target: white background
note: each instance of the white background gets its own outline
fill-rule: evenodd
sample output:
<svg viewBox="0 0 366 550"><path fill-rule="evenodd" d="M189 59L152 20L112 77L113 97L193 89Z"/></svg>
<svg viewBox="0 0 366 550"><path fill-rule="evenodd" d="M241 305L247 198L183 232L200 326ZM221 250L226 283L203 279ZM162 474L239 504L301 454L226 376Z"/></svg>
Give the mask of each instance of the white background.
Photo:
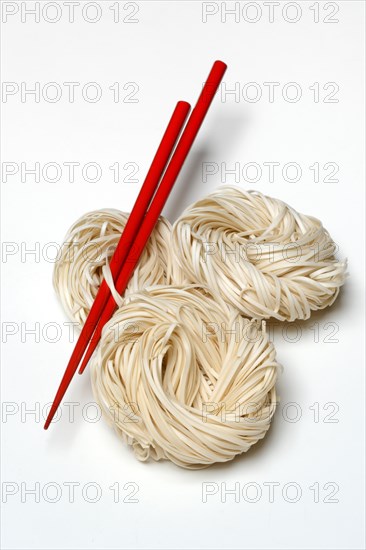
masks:
<svg viewBox="0 0 366 550"><path fill-rule="evenodd" d="M137 23L122 22L135 8L120 2L120 21L113 22L112 2L98 2L103 15L95 24L82 19L83 1L75 10L75 22L70 24L68 8L59 1L60 21L46 22L58 15L52 5L36 24L31 14L21 21L21 9L34 7L34 2L1 2L20 8L2 24L2 80L31 88L57 82L63 97L53 103L41 96L38 104L30 94L22 101L20 92L3 98L3 163L15 162L20 170L2 183L3 240L15 253L3 258L2 320L3 336L2 396L2 544L5 549L228 548L275 548L314 549L363 548L364 367L363 284L364 275L363 86L364 2L358 1L330 3L297 2L293 7L276 6L272 24L265 2L257 2L235 22L233 14L223 21L220 2L210 7L219 11L202 22L202 2L138 2ZM320 218L339 246L339 256L349 258L349 278L335 306L296 326L302 338L290 343L297 331L275 327L274 340L284 372L277 386L281 401L268 437L249 452L233 462L201 471L185 471L168 462L140 464L103 421L91 422L95 409L84 406L93 401L88 374L74 380L65 401L77 403L74 422L70 421L67 405L61 407L62 418L44 433L44 406L51 401L73 347L67 335L66 318L53 292L49 242L61 243L66 230L80 215L92 209L108 207L129 211L175 104L180 98L194 103L214 59L223 59L229 67L224 79L226 90L239 86L239 98L226 94L224 85L217 96L163 214L173 222L185 206L221 184L223 172L202 180L202 162L226 163L228 169L254 162L262 167L262 175L255 184L242 174L239 185L283 199L300 211ZM97 183L87 182L78 168L71 184L65 166L60 181L53 183L27 175L21 180L20 165L73 162L99 164L103 175ZM137 181L114 182L110 165L120 163L122 181L126 176L125 163L138 164ZM95 104L83 99L81 90L88 82L97 82L103 94ZM302 175L298 182L286 181L281 171L289 161L301 165ZM122 502L132 488L122 489L127 482L138 484L137 503ZM59 324L62 336L56 343L50 342L56 331L42 334L48 323ZM333 183L323 179L331 172L322 167L331 161L340 167ZM213 483L218 492L202 501L202 483ZM221 483L229 489L239 484L240 500L229 494L225 503ZM289 502L294 494L292 485L286 498L286 483L296 483L301 492L298 502ZM71 104L64 82L80 82ZM271 183L264 162L281 163ZM101 488L101 499L97 503L86 502L94 496L93 485L87 493L87 482ZM135 103L125 102L132 81L138 86ZM122 99L115 104L110 86L119 81ZM285 87L295 81L302 94L297 102L289 101L295 89ZM120 483L120 503L114 503L110 486ZM256 89L245 84L253 81L263 95L255 102L249 101ZM67 482L76 482L74 503L70 503ZM40 331L39 343L27 331L38 323ZM39 484L40 502L25 492ZM320 182L315 182L311 165L320 164ZM40 247L40 255L21 255L22 250ZM279 83L270 102L268 82ZM277 483L272 503L269 498L269 482ZM336 82L335 102L323 102L333 89ZM49 503L59 485L60 501ZM315 82L319 83L319 98L314 97ZM26 414L26 410L39 408L40 414ZM259 486L258 502L250 502ZM313 496L319 483L319 503ZM236 183L232 174L225 183ZM313 20L318 6L319 22ZM256 9L259 20L252 24ZM90 7L89 19L96 15ZM326 23L324 18L340 20Z"/></svg>

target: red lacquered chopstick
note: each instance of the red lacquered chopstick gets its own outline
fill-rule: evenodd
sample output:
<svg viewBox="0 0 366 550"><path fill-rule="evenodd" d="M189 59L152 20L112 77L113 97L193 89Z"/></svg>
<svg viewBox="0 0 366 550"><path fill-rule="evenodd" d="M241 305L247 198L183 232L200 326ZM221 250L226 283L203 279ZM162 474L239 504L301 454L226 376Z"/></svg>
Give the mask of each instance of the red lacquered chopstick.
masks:
<svg viewBox="0 0 366 550"><path fill-rule="evenodd" d="M144 216L163 174L190 109L188 102L179 101L176 106L140 191L113 256L110 265L113 280L116 280L141 225ZM60 403L83 356L89 341L97 325L100 316L111 294L107 283L103 280L84 325L66 369L44 427L47 429Z"/></svg>
<svg viewBox="0 0 366 550"><path fill-rule="evenodd" d="M222 61L216 61L213 66L195 107L191 114L152 202L142 223L141 228L136 237L135 242L128 255L115 285L117 292L122 295L125 289L149 237L156 223L175 182L196 136L215 94L227 67ZM100 318L96 329L91 339L80 369L80 375L85 368L99 341L103 327L111 317L117 306L111 295Z"/></svg>

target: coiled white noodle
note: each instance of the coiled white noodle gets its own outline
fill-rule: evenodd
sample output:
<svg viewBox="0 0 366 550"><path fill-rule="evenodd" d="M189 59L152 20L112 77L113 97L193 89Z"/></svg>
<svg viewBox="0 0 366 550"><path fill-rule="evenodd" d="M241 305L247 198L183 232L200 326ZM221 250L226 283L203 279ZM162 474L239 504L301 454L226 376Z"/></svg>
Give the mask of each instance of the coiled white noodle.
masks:
<svg viewBox="0 0 366 550"><path fill-rule="evenodd" d="M104 328L98 351L92 363L92 385L95 396L108 420L127 443L132 446L138 459L168 459L185 468L201 468L217 462L225 462L246 451L266 434L275 408L276 401L275 388L278 366L273 345L269 340L263 323L246 319L234 308L218 296L213 297L201 288L164 286L129 295L122 306Z"/></svg>
<svg viewBox="0 0 366 550"><path fill-rule="evenodd" d="M334 302L345 279L347 262L336 261L334 254L335 246L330 236L319 220L299 213L283 202L254 191L246 191L233 187L226 186L217 189L205 198L198 201L186 209L173 226L172 239L172 249L175 263L183 270L184 278L178 282L201 283L218 292L228 301L246 315L253 318L273 318L290 321L309 318L311 311L325 308Z"/></svg>
<svg viewBox="0 0 366 550"><path fill-rule="evenodd" d="M88 314L104 276L116 301L121 306L122 300L114 289L109 263L127 220L129 214L113 209L103 209L90 212L84 215L75 222L68 231L55 266L53 279L54 287L69 318L83 325ZM171 273L172 267L169 243L171 226L167 219L161 216L144 250L126 290L126 295L130 292L155 284L169 284L171 280Z"/></svg>
<svg viewBox="0 0 366 550"><path fill-rule="evenodd" d="M300 214L283 202L254 191L247 192L233 187L222 187L188 208L172 227L162 216L144 251L123 298L117 295L108 264L129 215L115 210L100 210L86 214L70 228L54 271L54 285L68 315L80 323L84 322L103 277L107 280L119 308L105 327L91 366L92 387L105 416L125 442L132 446L138 459L168 459L185 468L202 468L217 462L225 462L246 451L266 434L276 407L275 385L278 371L274 348L267 335L263 318L284 320L307 319L313 311L333 304L346 277L346 262L336 261L333 241L318 219Z"/></svg>

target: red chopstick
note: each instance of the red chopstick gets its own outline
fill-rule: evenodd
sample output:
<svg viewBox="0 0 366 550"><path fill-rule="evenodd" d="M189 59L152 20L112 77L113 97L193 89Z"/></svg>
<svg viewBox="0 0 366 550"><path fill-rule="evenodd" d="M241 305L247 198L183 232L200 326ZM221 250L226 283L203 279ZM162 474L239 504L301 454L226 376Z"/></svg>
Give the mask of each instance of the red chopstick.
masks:
<svg viewBox="0 0 366 550"><path fill-rule="evenodd" d="M149 209L143 221L133 246L125 257L125 262L117 279L116 288L118 292L123 293L130 277L139 259L145 245L155 225L196 136L224 74L226 66L222 61L215 61L206 83L173 155L170 163L167 169ZM95 334L90 342L86 357L81 367L81 373L84 369L98 342L104 324L108 321L116 306L113 297L109 296L106 308L100 318ZM74 374L78 363L74 364L70 360L45 424L45 429L47 429ZM85 333L93 332L93 328L88 328ZM87 325L88 319L84 326L84 329Z"/></svg>
<svg viewBox="0 0 366 550"><path fill-rule="evenodd" d="M226 70L226 65L220 61L216 61L213 66L196 105L191 114L152 202L144 219L133 246L130 251L115 284L117 292L122 295L134 270L146 243L149 238L182 167L205 116ZM109 320L117 306L111 295L100 318L96 329L92 337L82 363L79 373L83 372L99 341L103 327Z"/></svg>
<svg viewBox="0 0 366 550"><path fill-rule="evenodd" d="M176 106L153 160L122 234L110 263L110 267L114 282L116 280L139 229L144 216L163 174L190 109L188 102L179 101ZM45 424L44 428L47 429L74 375L88 345L90 339L97 325L100 316L111 294L107 283L103 280L81 332L64 374Z"/></svg>

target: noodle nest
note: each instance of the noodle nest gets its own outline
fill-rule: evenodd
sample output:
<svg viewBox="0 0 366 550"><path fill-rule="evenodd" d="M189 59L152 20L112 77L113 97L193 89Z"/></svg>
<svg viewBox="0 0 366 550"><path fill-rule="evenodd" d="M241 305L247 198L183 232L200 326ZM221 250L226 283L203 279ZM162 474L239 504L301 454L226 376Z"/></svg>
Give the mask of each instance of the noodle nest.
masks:
<svg viewBox="0 0 366 550"><path fill-rule="evenodd" d="M144 461L150 457L156 460L167 459L184 468L202 468L217 462L225 462L246 451L266 434L276 405L275 385L278 368L273 345L269 340L263 323L242 317L237 310L217 296L213 296L201 288L190 287L160 286L130 295L104 328L98 350L93 360L91 377L94 394L105 416L125 442L132 446L137 458Z"/></svg>
<svg viewBox="0 0 366 550"><path fill-rule="evenodd" d="M327 231L318 219L301 214L283 202L254 191L246 191L233 187L226 186L219 188L209 195L188 207L174 224L172 232L172 249L175 263L182 271L183 278L179 282L202 284L217 292L243 314L256 319L273 318L283 321L305 320L310 317L311 311L323 309L333 304L345 280L347 263L335 259L335 244Z"/></svg>
<svg viewBox="0 0 366 550"><path fill-rule="evenodd" d="M118 305L122 304L122 299L115 290L111 273L109 263L128 219L129 214L113 209L102 209L87 213L77 220L68 231L55 264L53 279L54 288L69 318L83 325L92 305L104 277ZM169 243L171 231L171 224L167 219L161 216L143 252L139 262L128 284L126 295L131 292L157 284L170 284L172 275L171 258Z"/></svg>

